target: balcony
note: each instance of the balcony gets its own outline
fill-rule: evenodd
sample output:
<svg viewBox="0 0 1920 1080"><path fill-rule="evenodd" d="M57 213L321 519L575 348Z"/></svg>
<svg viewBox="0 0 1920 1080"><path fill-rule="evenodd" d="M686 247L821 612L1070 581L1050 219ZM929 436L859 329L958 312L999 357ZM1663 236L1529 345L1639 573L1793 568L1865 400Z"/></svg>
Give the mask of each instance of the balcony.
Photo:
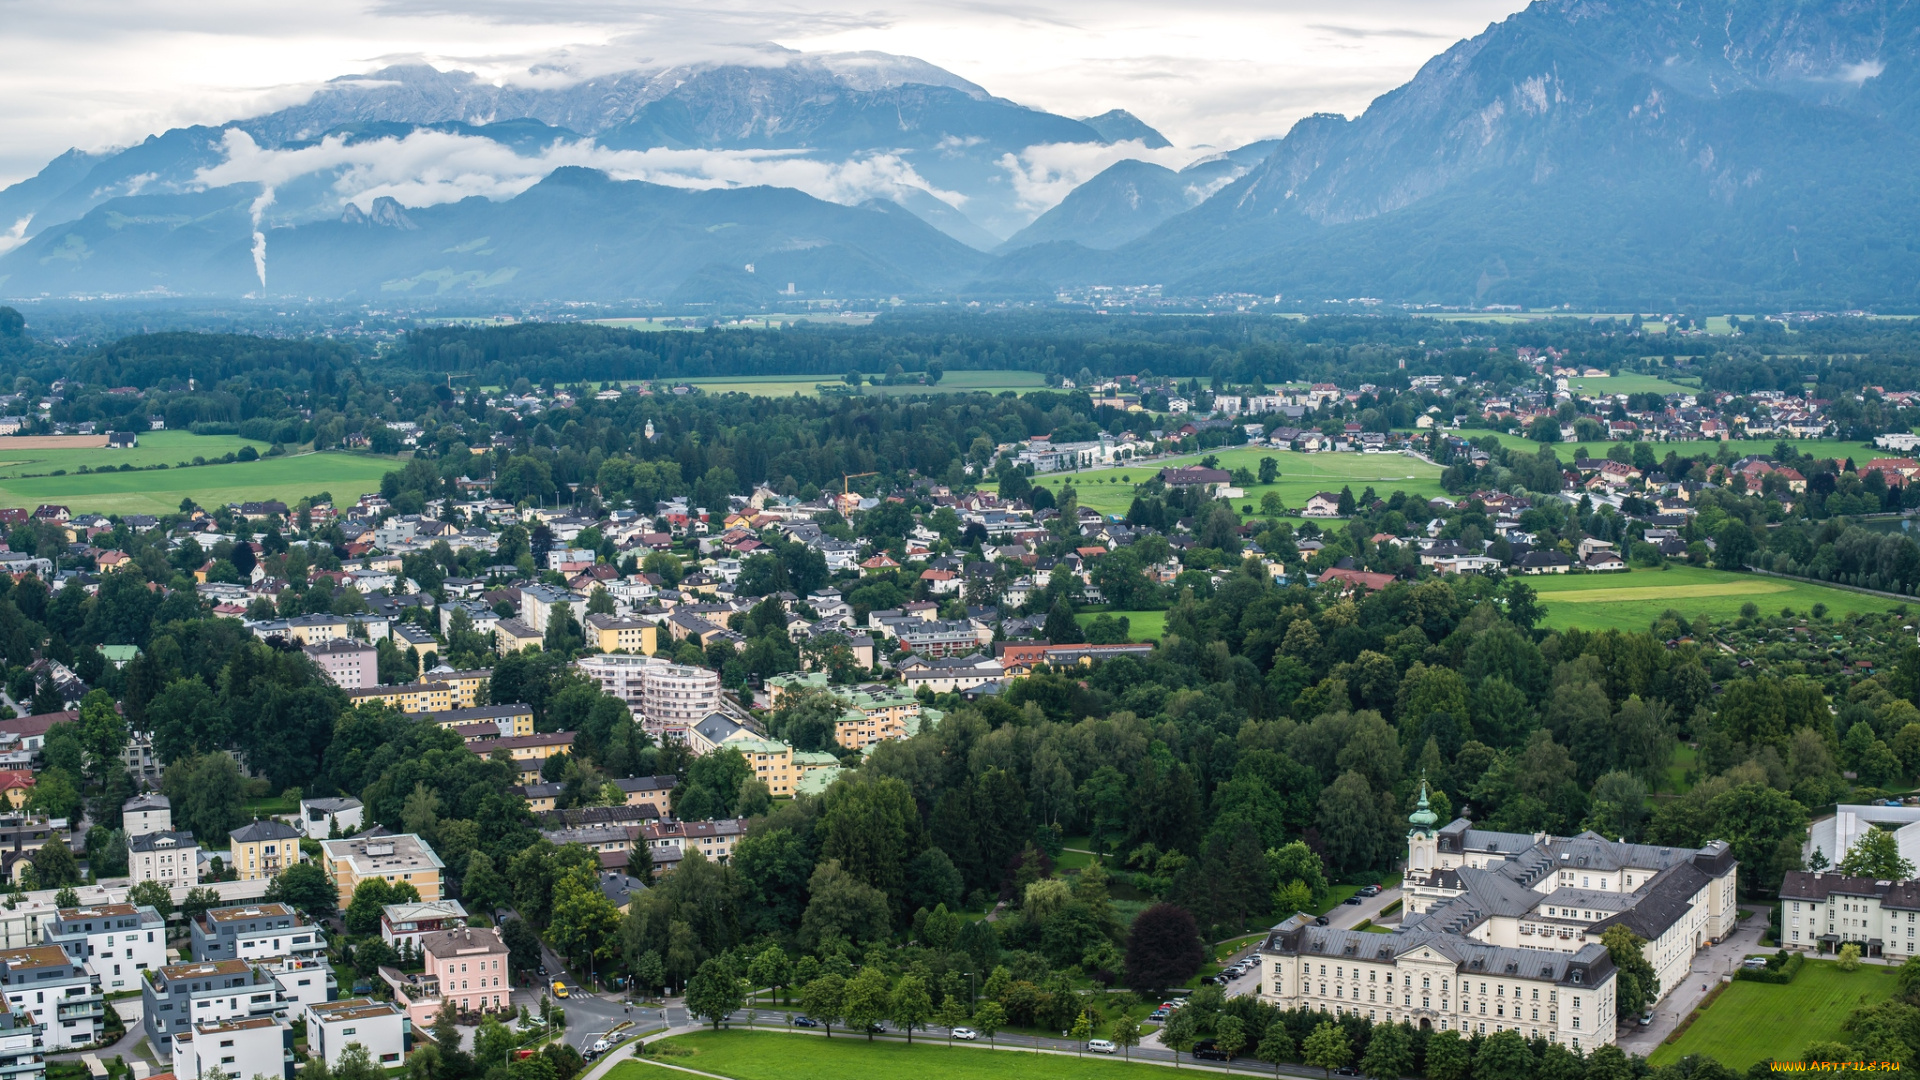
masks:
<svg viewBox="0 0 1920 1080"><path fill-rule="evenodd" d="M104 1002L97 998L89 1001L70 1002L59 1002L56 1012L56 1018L62 1021L104 1017Z"/></svg>

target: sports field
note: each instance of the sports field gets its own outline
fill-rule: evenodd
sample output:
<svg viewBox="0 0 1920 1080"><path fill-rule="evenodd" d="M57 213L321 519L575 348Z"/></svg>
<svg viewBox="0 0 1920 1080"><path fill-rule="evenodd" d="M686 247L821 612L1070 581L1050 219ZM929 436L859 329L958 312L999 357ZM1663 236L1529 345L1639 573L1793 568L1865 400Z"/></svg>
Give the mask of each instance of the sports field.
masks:
<svg viewBox="0 0 1920 1080"><path fill-rule="evenodd" d="M1163 1066L1123 1062L1116 1057L996 1052L985 1044L948 1046L942 1036L919 1034L912 1045L892 1040L869 1041L855 1034L837 1032L830 1038L812 1035L734 1030L681 1035L665 1041L692 1054L665 1059L674 1065L743 1080L894 1080L899 1077L936 1075L946 1080L1159 1080L1169 1072ZM625 1061L611 1070L607 1080L661 1080L667 1074L653 1065Z"/></svg>
<svg viewBox="0 0 1920 1080"><path fill-rule="evenodd" d="M351 503L364 493L378 491L381 475L398 467L395 459L336 452L259 459L252 462L154 470L26 477L0 478L0 505L30 507L45 503L66 505L75 512L162 514L175 511L186 496L205 507L229 502L279 499L288 502L323 491L330 492L337 503Z"/></svg>
<svg viewBox="0 0 1920 1080"><path fill-rule="evenodd" d="M1244 497L1231 500L1236 510L1252 504L1256 512L1266 491L1277 491L1290 514L1297 515L1311 495L1323 491L1337 493L1343 485L1351 487L1356 498L1370 485L1382 499L1399 490L1425 499L1445 494L1439 483L1440 468L1404 454L1306 453L1251 447L1215 450L1219 468L1230 470L1243 467L1257 475L1261 458L1274 457L1281 475L1275 484L1248 486ZM1113 515L1125 514L1131 504L1135 487L1149 480L1163 468L1198 465L1205 454L1192 454L1129 466L1036 476L1033 483L1049 487L1056 493L1069 481L1077 488L1080 504Z"/></svg>
<svg viewBox="0 0 1920 1080"><path fill-rule="evenodd" d="M0 478L65 470L71 474L83 466L91 469L115 468L124 463L139 468L163 463L173 465L199 457L213 459L250 445L263 454L270 444L243 439L237 436L198 436L186 431L139 432L139 446L129 449L94 448L75 446L45 447L42 440L29 437L0 436Z"/></svg>
<svg viewBox="0 0 1920 1080"><path fill-rule="evenodd" d="M1644 630L1670 607L1690 620L1703 614L1716 619L1736 619L1742 604L1751 601L1766 614L1776 614L1785 606L1804 613L1816 603L1824 603L1835 618L1855 612L1890 610L1900 601L1790 580L1693 567L1671 566L1664 570L1635 569L1623 573L1531 576L1524 578L1547 608L1546 626L1557 628Z"/></svg>
<svg viewBox="0 0 1920 1080"><path fill-rule="evenodd" d="M1841 1026L1853 1010L1891 997L1897 988L1896 969L1866 964L1853 973L1844 973L1832 961L1808 961L1791 984L1777 985L1735 980L1677 1040L1659 1046L1648 1059L1655 1066L1675 1062L1690 1054L1707 1054L1740 1075L1756 1062L1768 1059L1797 1061L1804 1048L1816 1041L1849 1042Z"/></svg>
<svg viewBox="0 0 1920 1080"><path fill-rule="evenodd" d="M947 371L939 383L931 387L919 385L877 386L863 383L861 390L864 395L901 395L947 393L1026 393L1045 388L1045 377L1042 373L1010 370ZM741 393L757 396L816 396L818 385L844 386L844 380L837 374L717 377L679 380L710 394Z"/></svg>

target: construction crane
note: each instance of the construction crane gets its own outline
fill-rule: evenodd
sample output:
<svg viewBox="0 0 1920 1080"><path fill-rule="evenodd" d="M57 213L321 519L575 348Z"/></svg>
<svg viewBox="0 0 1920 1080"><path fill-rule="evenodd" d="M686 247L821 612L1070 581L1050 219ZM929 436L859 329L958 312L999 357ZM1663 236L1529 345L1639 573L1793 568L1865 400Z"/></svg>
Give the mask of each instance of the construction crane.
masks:
<svg viewBox="0 0 1920 1080"><path fill-rule="evenodd" d="M878 475L878 472L864 472L857 474L843 474L843 494L839 505L843 515L849 511L852 505L857 505L857 501L852 499L850 491L850 479Z"/></svg>

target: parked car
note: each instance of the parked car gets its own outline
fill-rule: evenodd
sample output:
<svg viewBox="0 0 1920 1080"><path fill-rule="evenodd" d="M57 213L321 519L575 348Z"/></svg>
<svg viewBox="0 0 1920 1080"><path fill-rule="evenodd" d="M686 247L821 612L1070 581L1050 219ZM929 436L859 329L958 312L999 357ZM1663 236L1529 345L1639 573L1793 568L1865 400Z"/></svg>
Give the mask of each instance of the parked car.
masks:
<svg viewBox="0 0 1920 1080"><path fill-rule="evenodd" d="M1742 963L1742 967L1750 969L1762 969L1767 967L1768 962L1766 958L1762 957L1746 957Z"/></svg>
<svg viewBox="0 0 1920 1080"><path fill-rule="evenodd" d="M1087 1042L1086 1049L1090 1052L1112 1055L1118 1051L1115 1043L1106 1039L1094 1039Z"/></svg>
<svg viewBox="0 0 1920 1080"><path fill-rule="evenodd" d="M1157 1022L1166 1020L1171 1014L1169 1010L1163 1008L1155 1011L1146 1018L1150 1021Z"/></svg>
<svg viewBox="0 0 1920 1080"><path fill-rule="evenodd" d="M953 1038L965 1041L973 1041L978 1038L978 1034L975 1030L968 1027L957 1027L952 1030L951 1034Z"/></svg>
<svg viewBox="0 0 1920 1080"><path fill-rule="evenodd" d="M797 1015L792 1022L795 1027L809 1028L817 1028L822 1026L821 1022L805 1015Z"/></svg>
<svg viewBox="0 0 1920 1080"><path fill-rule="evenodd" d="M1360 895L1366 897L1372 897L1380 894L1381 888L1377 885L1367 885L1360 890Z"/></svg>
<svg viewBox="0 0 1920 1080"><path fill-rule="evenodd" d="M1329 925L1330 921L1326 916L1321 916L1314 918L1315 925L1324 927Z"/></svg>
<svg viewBox="0 0 1920 1080"><path fill-rule="evenodd" d="M1357 906L1361 905L1362 901L1360 897L1357 895L1348 897L1343 903L1349 905Z"/></svg>
<svg viewBox="0 0 1920 1080"><path fill-rule="evenodd" d="M1208 1039L1196 1043L1192 1051L1192 1056L1198 1060L1229 1061L1229 1056L1219 1048L1215 1040Z"/></svg>
<svg viewBox="0 0 1920 1080"><path fill-rule="evenodd" d="M1653 1010L1648 1009L1638 1017L1637 1022L1639 1026L1650 1026L1653 1021L1654 1014Z"/></svg>
<svg viewBox="0 0 1920 1080"><path fill-rule="evenodd" d="M1345 1066L1335 1070L1333 1075L1342 1076L1350 1076L1357 1077L1363 1075L1359 1068L1352 1066Z"/></svg>
<svg viewBox="0 0 1920 1080"><path fill-rule="evenodd" d="M887 1029L884 1024L876 1022L867 1025L865 1031L869 1034L876 1034L885 1033Z"/></svg>

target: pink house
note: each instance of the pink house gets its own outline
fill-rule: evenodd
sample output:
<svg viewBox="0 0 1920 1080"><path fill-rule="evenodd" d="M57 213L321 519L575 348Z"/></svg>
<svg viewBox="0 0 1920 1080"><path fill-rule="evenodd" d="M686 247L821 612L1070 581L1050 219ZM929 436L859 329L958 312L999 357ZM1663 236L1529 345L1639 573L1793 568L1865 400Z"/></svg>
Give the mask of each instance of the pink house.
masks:
<svg viewBox="0 0 1920 1080"><path fill-rule="evenodd" d="M460 1015L510 1011L511 982L508 966L508 951L496 928L462 928L423 934L418 940L425 968L422 976L406 976L391 968L381 968L380 975L395 990L395 1002L402 1005L416 1029L430 1026L445 1000L451 1000Z"/></svg>
<svg viewBox="0 0 1920 1080"><path fill-rule="evenodd" d="M366 689L378 685L377 652L371 645L345 638L337 638L321 644L304 646L304 650L335 684L345 689Z"/></svg>

